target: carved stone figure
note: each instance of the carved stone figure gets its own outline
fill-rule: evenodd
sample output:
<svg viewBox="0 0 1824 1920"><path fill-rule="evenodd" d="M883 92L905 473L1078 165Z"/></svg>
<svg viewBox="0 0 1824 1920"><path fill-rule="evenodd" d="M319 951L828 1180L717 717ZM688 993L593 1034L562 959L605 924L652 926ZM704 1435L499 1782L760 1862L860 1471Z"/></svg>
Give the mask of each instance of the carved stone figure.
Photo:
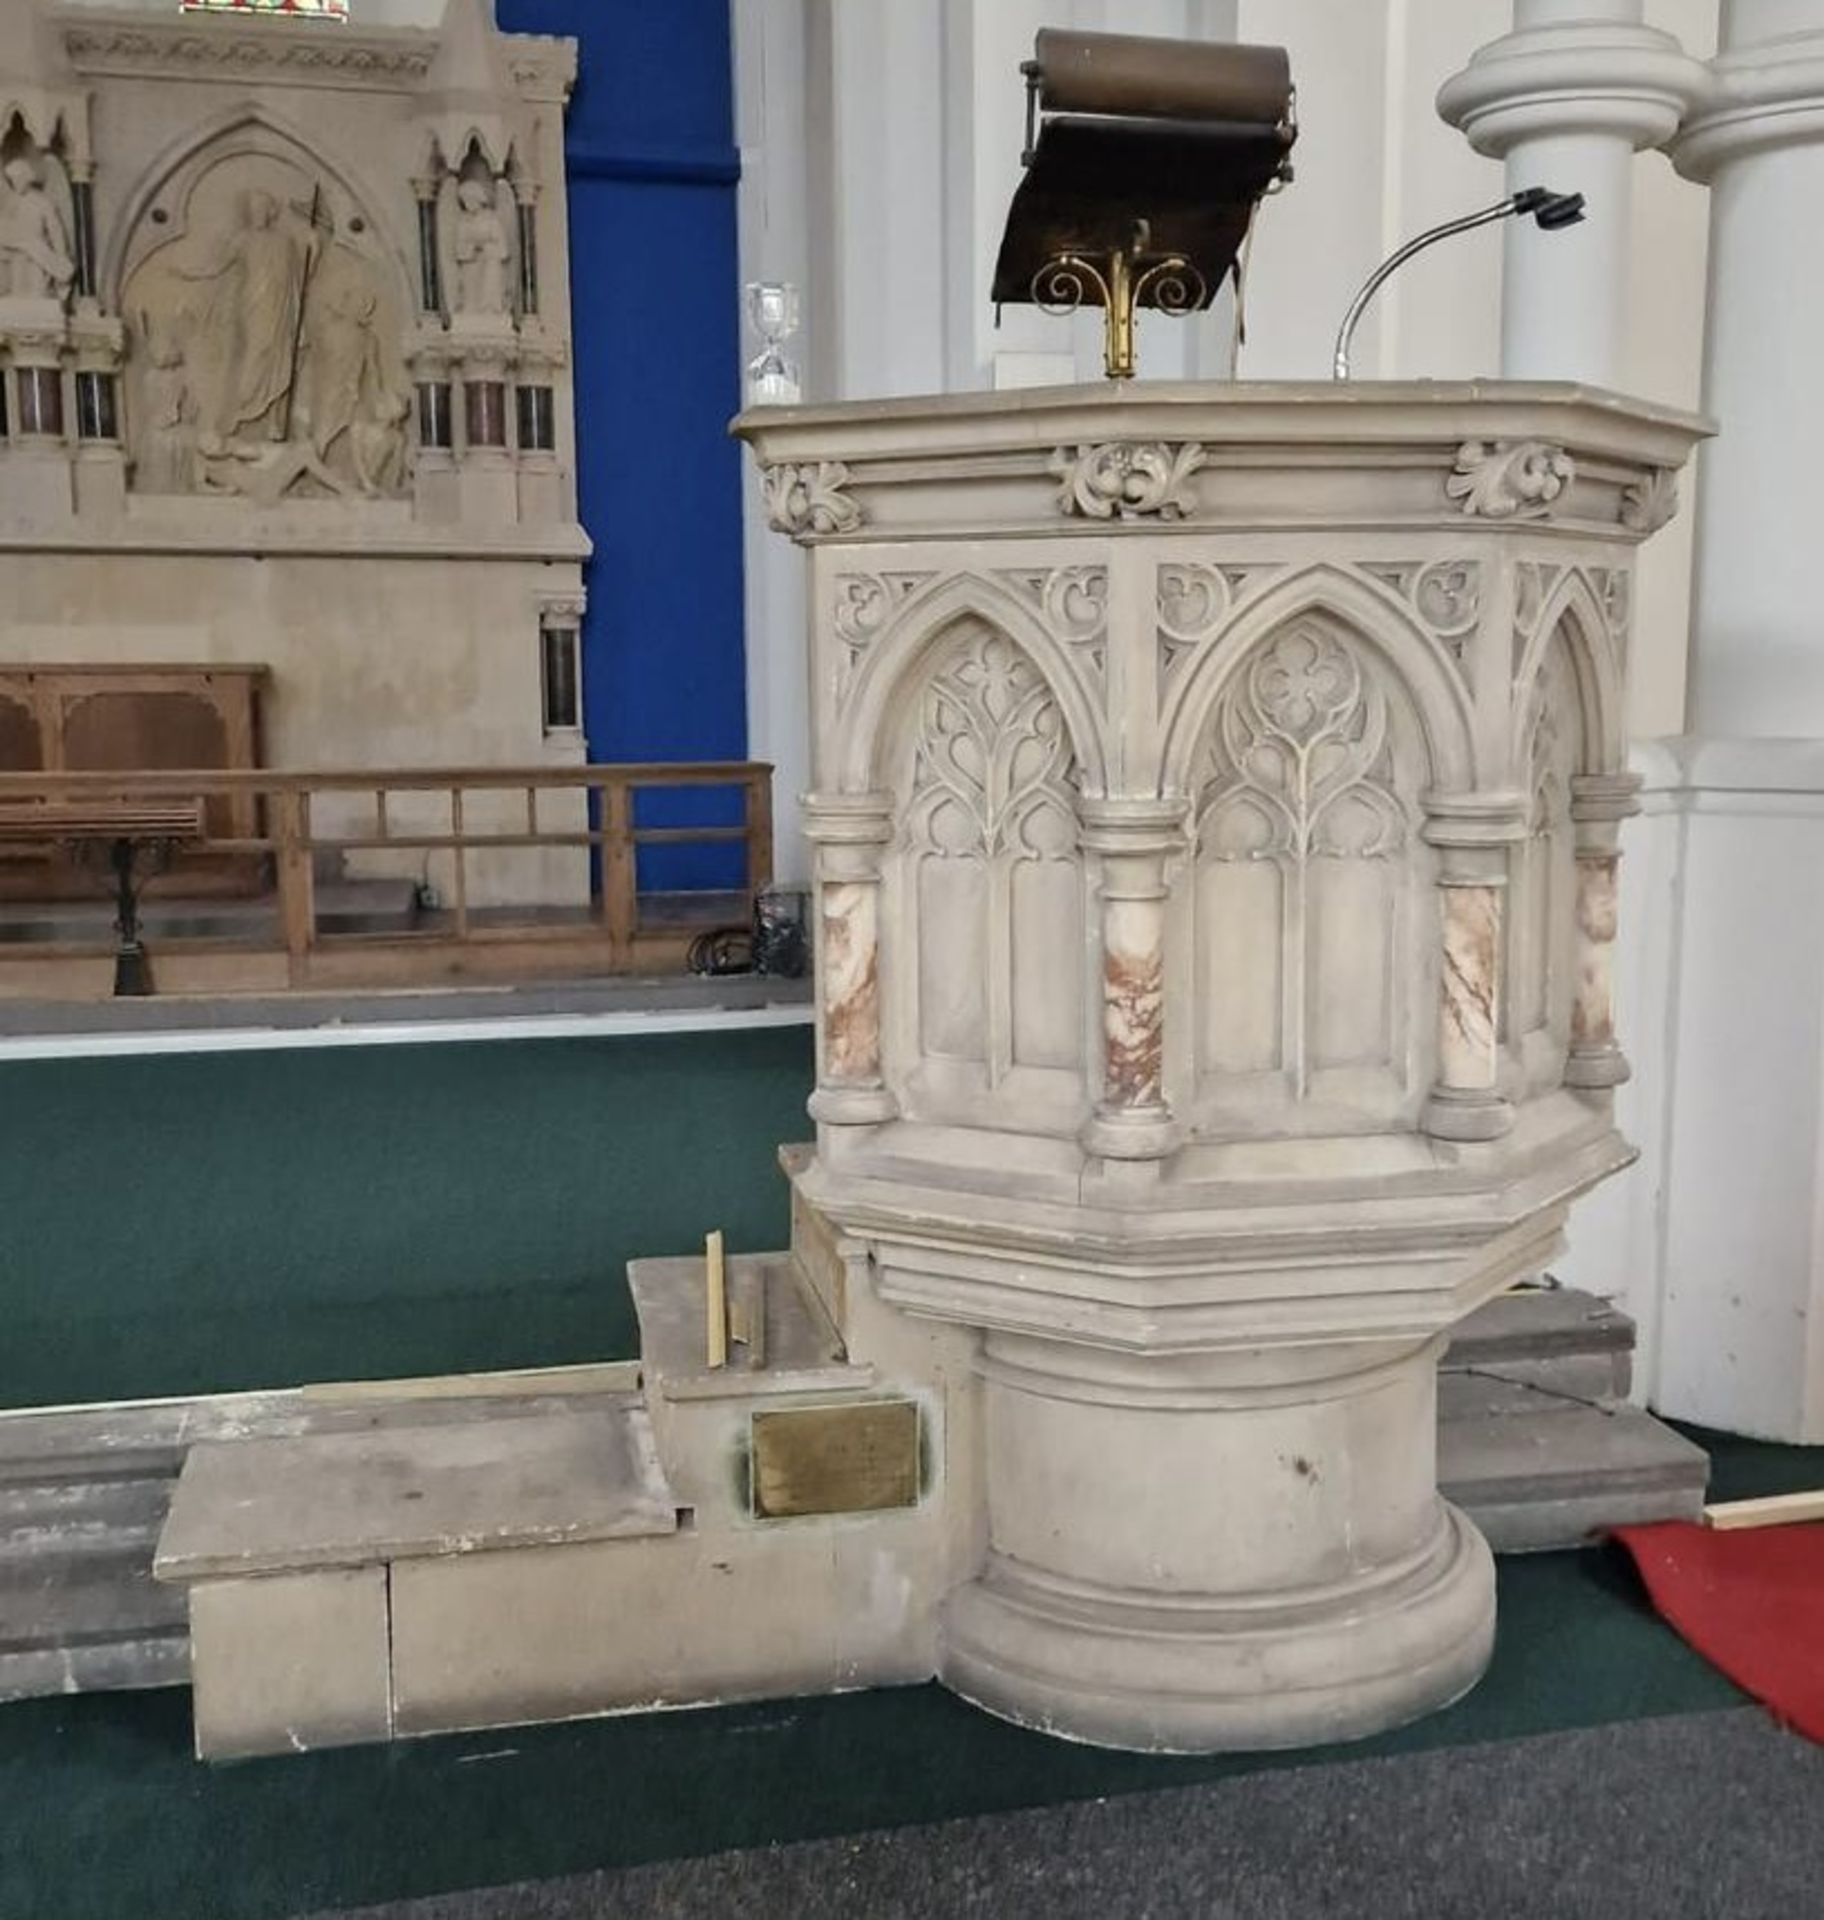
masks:
<svg viewBox="0 0 1824 1920"><path fill-rule="evenodd" d="M388 378L380 325L380 300L356 260L330 252L322 263L307 310L299 379L298 420L318 459L328 465L339 440L346 436L347 464L360 491L373 495L397 490L403 474L407 400Z"/></svg>
<svg viewBox="0 0 1824 1920"><path fill-rule="evenodd" d="M502 315L508 311L507 281L510 241L504 218L498 207L493 188L480 179L471 178L461 181L457 194L459 208L453 248L457 272L457 310L467 314Z"/></svg>
<svg viewBox="0 0 1824 1920"><path fill-rule="evenodd" d="M301 227L273 194L254 188L241 197L240 222L215 255L200 267L177 267L181 277L209 285L191 360L192 390L199 404L199 450L211 459L252 444L280 442L289 437L292 394L301 342L302 303L316 242L314 231Z"/></svg>
<svg viewBox="0 0 1824 1920"><path fill-rule="evenodd" d="M38 164L21 154L7 162L3 170L8 193L0 208L0 291L16 297L63 300L75 276L70 237L63 217L42 185Z"/></svg>
<svg viewBox="0 0 1824 1920"><path fill-rule="evenodd" d="M140 491L233 493L269 505L291 492L397 494L405 484L410 389L400 362L395 302L388 298L383 268L353 241L365 223L335 210L325 190L300 169L288 180L222 188L192 206L195 225L147 255L134 272L126 303L134 334L133 481Z"/></svg>
<svg viewBox="0 0 1824 1920"><path fill-rule="evenodd" d="M186 363L184 315L176 311L160 317L141 315L137 326L143 346L138 379L144 422L134 473L135 483L142 491L164 493L193 491L197 481L195 404Z"/></svg>

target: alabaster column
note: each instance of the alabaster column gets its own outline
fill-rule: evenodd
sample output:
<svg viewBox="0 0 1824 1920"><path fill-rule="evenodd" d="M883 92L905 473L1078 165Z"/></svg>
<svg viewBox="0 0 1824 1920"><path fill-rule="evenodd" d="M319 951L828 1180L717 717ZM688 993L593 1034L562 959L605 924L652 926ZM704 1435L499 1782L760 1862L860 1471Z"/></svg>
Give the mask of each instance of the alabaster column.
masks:
<svg viewBox="0 0 1824 1920"><path fill-rule="evenodd" d="M1439 985L1436 1077L1424 1114L1424 1128L1436 1138L1481 1142L1504 1135L1513 1125L1513 1109L1501 1087L1502 963L1507 885L1507 842L1518 833L1515 824L1470 804L1461 809L1436 812L1426 825L1426 837L1438 850Z"/></svg>
<svg viewBox="0 0 1824 1920"><path fill-rule="evenodd" d="M982 1354L989 1548L982 1574L945 1604L939 1675L953 1689L1011 1720L1096 1743L1154 1751L1284 1747L1364 1736L1448 1703L1475 1683L1492 1650L1495 1609L1493 1562L1482 1536L1436 1493L1436 1363L1444 1341L1336 1344L1147 1356L991 1331Z"/></svg>
<svg viewBox="0 0 1824 1920"><path fill-rule="evenodd" d="M1639 776L1626 774L1579 777L1571 786L1576 868L1574 992L1571 1013L1571 1041L1564 1072L1565 1085L1585 1089L1609 1088L1627 1081L1631 1069L1616 1039L1613 1000L1613 959L1618 919L1619 823L1639 810Z"/></svg>
<svg viewBox="0 0 1824 1920"><path fill-rule="evenodd" d="M1083 804L1081 845L1100 859L1102 1036L1101 1092L1082 1139L1087 1150L1116 1161L1156 1161L1172 1153L1181 1138L1164 1092L1165 923L1168 895L1167 863L1183 852L1183 804L1153 800L1100 800Z"/></svg>
<svg viewBox="0 0 1824 1920"><path fill-rule="evenodd" d="M1573 228L1545 234L1529 219L1510 219L1503 228L1502 374L1517 379L1575 379L1602 385L1618 385L1626 334L1632 160L1635 152L1667 141L1702 82L1702 70L1671 35L1642 25L1643 0L1514 0L1514 31L1482 48L1438 92L1437 111L1463 132L1476 152L1505 159L1507 192L1540 185L1586 196L1585 222Z"/></svg>
<svg viewBox="0 0 1824 1920"><path fill-rule="evenodd" d="M821 1127L873 1126L896 1117L897 1103L883 1081L880 973L881 858L892 832L892 797L885 794L809 796L805 810L807 832L814 845L817 905L818 1081L808 1108Z"/></svg>

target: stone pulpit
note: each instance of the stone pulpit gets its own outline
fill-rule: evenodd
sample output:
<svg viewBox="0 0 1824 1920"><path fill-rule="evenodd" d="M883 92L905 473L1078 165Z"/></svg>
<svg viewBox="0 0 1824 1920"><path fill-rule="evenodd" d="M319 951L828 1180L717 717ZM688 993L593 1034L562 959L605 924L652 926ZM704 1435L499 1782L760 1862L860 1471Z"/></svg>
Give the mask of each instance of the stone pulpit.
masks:
<svg viewBox="0 0 1824 1920"><path fill-rule="evenodd" d="M1435 1364L1453 1323L1554 1255L1570 1203L1631 1159L1611 1113L1626 1068L1610 1006L1619 823L1635 805L1624 752L1633 550L1674 512L1675 482L1701 421L1571 385L1150 385L750 411L735 429L755 449L772 526L809 549L818 931L817 1152L796 1173L799 1231L845 1247L850 1359L864 1358L868 1325L940 1326L972 1377L952 1382L944 1498L970 1513L976 1549L935 1607L935 1667L946 1684L1001 1715L1089 1742L1173 1750L1290 1745L1366 1734L1447 1703L1474 1683L1491 1651L1496 1601L1489 1549L1435 1485Z"/></svg>

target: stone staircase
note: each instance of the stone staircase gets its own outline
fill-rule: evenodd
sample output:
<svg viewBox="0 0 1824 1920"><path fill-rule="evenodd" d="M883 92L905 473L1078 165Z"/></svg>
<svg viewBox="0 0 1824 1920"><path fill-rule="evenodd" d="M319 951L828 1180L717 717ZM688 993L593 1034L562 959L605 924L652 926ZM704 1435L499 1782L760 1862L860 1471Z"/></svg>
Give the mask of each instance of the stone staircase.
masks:
<svg viewBox="0 0 1824 1920"><path fill-rule="evenodd" d="M0 1454L0 1700L56 1693L180 1684L189 1678L189 1645L183 1597L153 1582L151 1560L184 1452L170 1443L71 1453L30 1443L56 1436L21 1431Z"/></svg>
<svg viewBox="0 0 1824 1920"><path fill-rule="evenodd" d="M0 1416L0 1701L50 1693L184 1684L189 1679L189 1646L182 1591L152 1581L152 1557L182 1461L194 1440L435 1424L559 1409L578 1411L630 1384L635 1368L578 1369L561 1395L520 1390L506 1408L498 1394L388 1398L372 1389L344 1402L316 1391ZM1702 1502L1708 1463L1701 1451L1626 1401L1634 1334L1627 1316L1586 1294L1559 1290L1505 1294L1463 1324L1440 1372L1439 1474L1445 1493L1468 1511L1500 1552L1573 1546L1617 1522L1695 1516Z"/></svg>
<svg viewBox="0 0 1824 1920"><path fill-rule="evenodd" d="M1440 1366L1437 1475L1443 1492L1470 1515L1498 1553L1574 1547L1617 1524L1697 1517L1703 1504L1709 1462L1701 1449L1625 1399L1631 1385L1634 1322L1607 1303L1577 1290L1550 1288L1513 1292L1494 1299L1460 1326Z"/></svg>

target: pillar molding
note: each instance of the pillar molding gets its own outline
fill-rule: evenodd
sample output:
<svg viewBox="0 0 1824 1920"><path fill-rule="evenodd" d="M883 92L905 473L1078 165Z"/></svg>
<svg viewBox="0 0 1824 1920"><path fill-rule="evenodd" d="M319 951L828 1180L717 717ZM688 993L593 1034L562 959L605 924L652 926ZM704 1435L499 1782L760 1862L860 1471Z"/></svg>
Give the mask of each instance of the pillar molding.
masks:
<svg viewBox="0 0 1824 1920"><path fill-rule="evenodd" d="M1523 218L1504 224L1501 372L1512 378L1571 378L1616 385L1625 342L1632 154L1668 141L1704 84L1704 68L1670 34L1642 25L1643 0L1515 0L1515 30L1478 50L1464 69L1445 82L1436 98L1439 115L1462 131L1475 151L1505 160L1507 192L1538 185L1586 196L1583 225L1548 235Z"/></svg>
<svg viewBox="0 0 1824 1920"><path fill-rule="evenodd" d="M809 1103L810 1116L826 1127L875 1126L898 1117L897 1101L883 1082L879 956L882 855L892 836L893 797L885 793L806 796L804 807L807 834L813 844L817 901L818 1081Z"/></svg>
<svg viewBox="0 0 1824 1920"><path fill-rule="evenodd" d="M1184 850L1186 803L1181 799L1085 799L1080 810L1080 845L1100 862L1102 1078L1094 1111L1081 1136L1086 1150L1117 1161L1158 1161L1174 1152L1183 1138L1164 1091L1165 937L1170 862Z"/></svg>

